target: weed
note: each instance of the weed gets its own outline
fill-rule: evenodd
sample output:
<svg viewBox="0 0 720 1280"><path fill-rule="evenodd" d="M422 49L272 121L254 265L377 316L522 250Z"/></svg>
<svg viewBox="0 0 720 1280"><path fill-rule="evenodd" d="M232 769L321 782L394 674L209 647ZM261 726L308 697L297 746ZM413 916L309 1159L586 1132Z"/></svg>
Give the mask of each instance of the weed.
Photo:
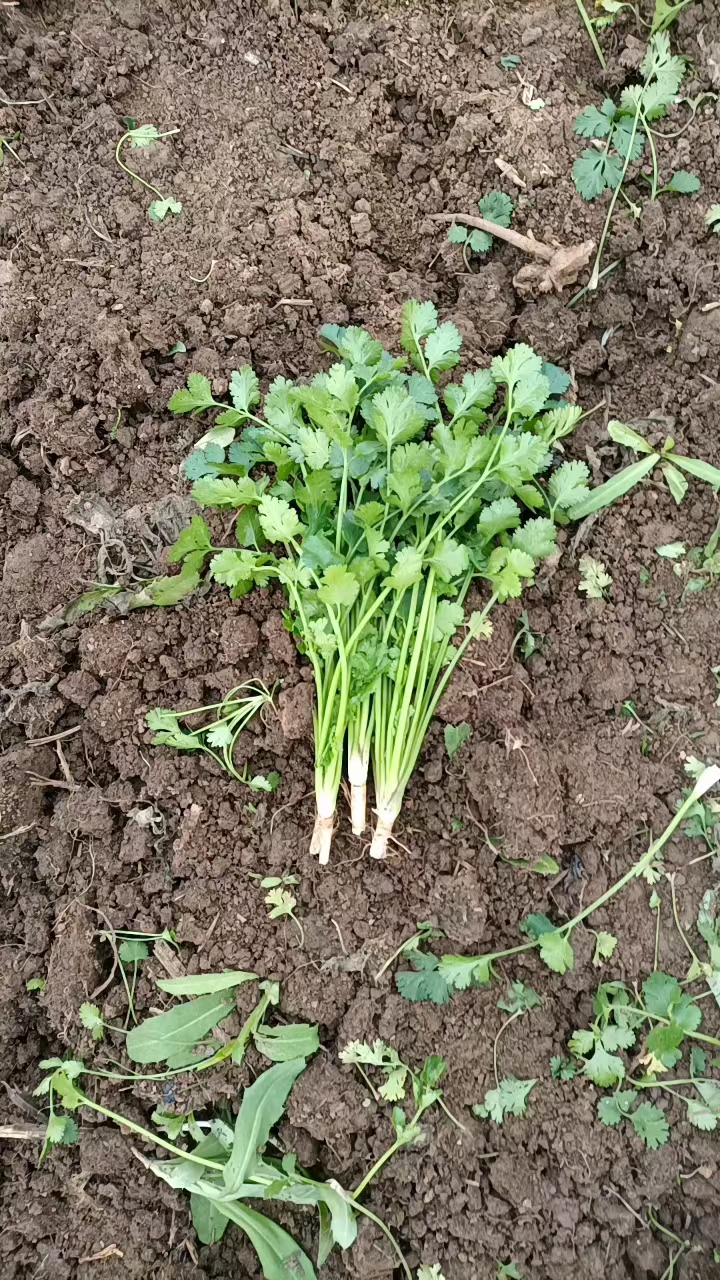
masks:
<svg viewBox="0 0 720 1280"><path fill-rule="evenodd" d="M551 1074L553 1079L561 1081L573 1080L577 1072L577 1068L570 1060L560 1056L555 1056L550 1059Z"/></svg>
<svg viewBox="0 0 720 1280"><path fill-rule="evenodd" d="M439 1264L433 1264L431 1265L421 1265L418 1270L417 1275L417 1280L445 1280Z"/></svg>
<svg viewBox="0 0 720 1280"><path fill-rule="evenodd" d="M705 216L705 221L710 230L715 234L720 235L720 204L713 204L708 210Z"/></svg>
<svg viewBox="0 0 720 1280"><path fill-rule="evenodd" d="M512 1259L506 1263L498 1262L496 1280L524 1280L517 1267L516 1263Z"/></svg>
<svg viewBox="0 0 720 1280"><path fill-rule="evenodd" d="M530 624L527 611L523 610L516 622L516 633L512 647L512 652L517 646L525 660L529 659L532 655L540 650L545 645L545 639L533 631Z"/></svg>
<svg viewBox="0 0 720 1280"><path fill-rule="evenodd" d="M50 1071L36 1092L48 1096L52 1132L45 1144L74 1140L78 1131L71 1118L55 1114L56 1098L68 1112L87 1107L170 1154L171 1160L151 1160L135 1151L142 1164L171 1187L189 1190L193 1224L202 1244L214 1244L222 1237L230 1222L239 1226L255 1248L265 1280L290 1274L310 1280L317 1274L306 1253L279 1224L244 1203L248 1198L316 1205L320 1218L319 1266L323 1264L336 1244L342 1249L350 1248L356 1239L358 1215L369 1216L390 1241L407 1280L413 1280L399 1248L385 1225L357 1201L362 1189L347 1193L336 1181L322 1183L301 1171L293 1154L277 1158L265 1153L273 1130L284 1115L287 1098L297 1077L306 1067L305 1057L295 1057L269 1067L244 1091L233 1130L219 1118L198 1125L192 1117L184 1117L179 1130L173 1125L177 1139L187 1134L195 1144L187 1150L90 1098L77 1084L84 1064L51 1060L41 1065ZM363 1190L385 1159L361 1183ZM164 1127L166 1118L156 1113L154 1118Z"/></svg>
<svg viewBox="0 0 720 1280"><path fill-rule="evenodd" d="M694 0L677 0L674 4L666 0L655 0L655 5L651 29L652 34L667 30L678 18L681 12L691 4Z"/></svg>
<svg viewBox="0 0 720 1280"><path fill-rule="evenodd" d="M556 875L561 869L557 861L550 855L545 854L538 857L534 862L530 862L524 859L514 859L507 856L498 848L498 854L502 861L518 868L544 876Z"/></svg>
<svg viewBox="0 0 720 1280"><path fill-rule="evenodd" d="M444 737L445 747L449 758L452 760L460 748L470 737L472 733L472 729L470 725L466 723L462 723L456 726L451 724L446 724L444 732Z"/></svg>
<svg viewBox="0 0 720 1280"><path fill-rule="evenodd" d="M179 133L177 127L160 133L153 124L138 126L136 121L126 117L125 122L128 126L116 145L115 158L121 169L130 177L138 182L155 196L148 209L148 218L154 222L162 222L168 213L179 214L182 210L182 204L171 197L166 197L154 184L150 183L125 164L122 158L123 149L127 143L130 149L146 149L158 140Z"/></svg>
<svg viewBox="0 0 720 1280"><path fill-rule="evenodd" d="M26 981L25 986L27 991L30 992L37 991L42 992L45 990L47 983L46 979L42 977L32 977Z"/></svg>

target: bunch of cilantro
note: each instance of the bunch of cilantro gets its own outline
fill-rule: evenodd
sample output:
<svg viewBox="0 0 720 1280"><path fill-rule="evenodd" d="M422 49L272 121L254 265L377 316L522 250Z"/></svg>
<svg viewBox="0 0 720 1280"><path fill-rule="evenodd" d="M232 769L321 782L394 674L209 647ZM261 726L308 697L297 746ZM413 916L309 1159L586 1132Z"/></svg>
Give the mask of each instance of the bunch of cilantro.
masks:
<svg viewBox="0 0 720 1280"><path fill-rule="evenodd" d="M257 377L248 366L231 375L231 406L215 401L208 378L193 373L168 404L174 414L218 411L213 424L184 464L198 504L234 513L234 545L215 548L206 522L197 515L171 552L187 576L204 574L228 587L234 599L273 580L283 585L289 603L285 621L313 668L317 696L314 716L316 819L311 851L328 862L345 748L355 831L364 830L368 766L372 758L378 821L371 853L382 858L432 716L457 664L475 638L491 634L491 610L532 583L538 562L555 552L557 523L566 523L588 498L588 467L582 462L565 462L553 469L556 447L576 426L582 410L561 400L570 378L522 343L492 361L491 368L466 373L460 382L446 382L444 375L458 363L461 338L453 323L439 323L435 305L411 300L403 306L401 357L392 356L362 328L325 326L321 340L336 360L306 385L277 377L262 401ZM474 579L484 583L482 606L466 615L465 600Z"/></svg>

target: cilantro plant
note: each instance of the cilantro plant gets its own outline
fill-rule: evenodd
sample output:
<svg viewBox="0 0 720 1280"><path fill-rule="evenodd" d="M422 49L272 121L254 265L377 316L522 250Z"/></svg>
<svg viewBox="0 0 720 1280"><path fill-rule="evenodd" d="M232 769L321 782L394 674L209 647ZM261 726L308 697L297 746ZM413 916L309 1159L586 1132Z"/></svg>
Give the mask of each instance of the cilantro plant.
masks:
<svg viewBox="0 0 720 1280"><path fill-rule="evenodd" d="M168 213L176 215L182 211L182 204L171 197L167 197L155 186L126 165L122 158L123 149L127 143L130 149L146 149L158 140L178 133L179 129L175 128L160 133L152 123L138 126L136 121L126 118L125 122L128 126L116 145L115 158L119 166L130 177L138 182L155 196L148 209L148 217L153 222L162 222Z"/></svg>
<svg viewBox="0 0 720 1280"><path fill-rule="evenodd" d="M579 565L581 580L578 589L586 594L588 599L601 599L606 598L606 593L613 580L603 563L589 555L585 554L580 558Z"/></svg>
<svg viewBox="0 0 720 1280"><path fill-rule="evenodd" d="M397 1103L411 1095L413 1103L413 1113L409 1121L401 1106L393 1106L392 1118L395 1140L381 1156L356 1189L353 1196L358 1196L396 1151L407 1145L422 1145L423 1137L420 1121L425 1111L437 1103L456 1127L462 1130L466 1129L450 1111L442 1099L443 1091L439 1083L447 1068L445 1060L436 1054L427 1057L420 1072L416 1072L401 1060L396 1050L377 1038L372 1045L359 1041L351 1041L340 1053L340 1061L357 1068L376 1101L382 1100ZM365 1070L365 1066L377 1068L386 1076L385 1082L376 1090Z"/></svg>
<svg viewBox="0 0 720 1280"><path fill-rule="evenodd" d="M498 1047L502 1035L511 1024L531 1009L541 1006L541 999L534 990L517 980L511 984L508 995L496 1006L509 1015L503 1022L493 1042L493 1072L495 1080L495 1088L488 1091L482 1104L473 1106L473 1113L481 1118L489 1118L498 1124L502 1124L506 1115L520 1116L525 1114L528 1095L536 1083L536 1079L520 1080L511 1075L500 1080L498 1069Z"/></svg>
<svg viewBox="0 0 720 1280"><path fill-rule="evenodd" d="M685 73L686 59L670 54L669 36L659 29L650 39L647 51L640 68L642 83L631 85L623 90L618 105L607 97L599 108L590 105L576 118L574 129L580 137L596 140L597 146L586 148L573 164L573 180L580 195L587 200L597 199L607 188L613 192L588 289L597 289L601 258L618 195L622 195L636 216L638 207L625 195L624 186L630 165L641 160L647 146L650 154L651 174L637 173L649 183L651 201L666 191L689 195L701 186L696 176L683 171L676 172L663 187L660 183L657 152L652 124L664 116L676 96Z"/></svg>
<svg viewBox="0 0 720 1280"><path fill-rule="evenodd" d="M179 712L158 708L146 714L147 726L155 732L151 744L169 746L182 751L204 751L234 778L252 790L269 792L276 789L280 781L278 772L250 777L245 763L241 774L234 764L234 752L238 737L254 717L273 702L273 691L268 689L259 681L250 681L231 690L220 703ZM179 721L215 711L214 720L197 729L181 729ZM194 517L194 526L186 532L196 540L198 517Z"/></svg>
<svg viewBox="0 0 720 1280"><path fill-rule="evenodd" d="M448 228L447 239L453 244L461 245L466 266L470 266L467 255L469 250L476 253L488 253L493 246L494 240L492 235L480 229L473 229L454 223ZM515 206L510 197L499 191L493 190L478 201L478 209L483 218L504 228L510 227Z"/></svg>
<svg viewBox="0 0 720 1280"><path fill-rule="evenodd" d="M575 967L571 938L573 929L609 901L635 878L642 877L649 883L657 882L662 873L658 866L664 846L706 792L720 780L720 767L710 765L701 774L664 831L648 848L636 863L602 895L570 920L556 927L545 914L533 913L522 922L520 929L531 940L510 948L475 956L449 955L438 957L429 952L417 951L408 955L413 969L396 974L396 984L401 995L414 1001L430 1000L439 1004L446 1003L454 992L488 984L495 975L495 962L531 949L537 949L542 960L553 971L561 975ZM611 935L604 933L599 956L609 949Z"/></svg>
<svg viewBox="0 0 720 1280"><path fill-rule="evenodd" d="M672 976L657 970L644 982L641 993L631 993L623 982L602 983L593 999L595 1019L589 1028L576 1031L567 1044L583 1075L600 1088L615 1090L611 1096L600 1098L597 1108L600 1121L613 1127L627 1119L646 1146L653 1149L669 1140L669 1126L664 1112L654 1103L637 1100L645 1089L661 1090L680 1100L686 1108L686 1118L693 1126L706 1131L715 1131L720 1120L720 1083L707 1076L707 1056L699 1043L690 1045L689 1075L667 1076L667 1072L679 1067L687 1043L696 1041L720 1047L720 1040L698 1032L702 1017L700 1005ZM632 1051L639 1063L629 1070L626 1056Z"/></svg>
<svg viewBox="0 0 720 1280"><path fill-rule="evenodd" d="M436 706L472 641L491 632L491 610L533 582L537 564L556 550L556 526L599 509L623 495L661 461L667 475L669 443L660 455L641 442L648 455L591 492L585 462L556 462L556 452L582 416L581 409L562 400L570 379L521 343L484 370L465 373L461 383L439 382L458 362L461 338L453 324L439 322L434 304L410 301L403 306L402 357L394 357L362 329L325 326L322 340L337 360L307 386L276 377L262 402L257 376L247 366L231 375L229 405L215 399L209 379L196 373L170 399L171 412L196 416L209 410L216 417L185 463L197 503L234 515L235 546L214 547L207 523L197 515L170 552L196 585L203 574L228 586L234 599L256 586L279 580L289 598L286 624L311 663L315 679L315 786L317 815L311 850L324 864L329 856L346 742L354 830L364 828L368 763L372 759L378 821L370 853L383 858ZM675 465L720 482L720 471L673 455ZM466 616L465 601L474 579L486 584L482 605Z"/></svg>

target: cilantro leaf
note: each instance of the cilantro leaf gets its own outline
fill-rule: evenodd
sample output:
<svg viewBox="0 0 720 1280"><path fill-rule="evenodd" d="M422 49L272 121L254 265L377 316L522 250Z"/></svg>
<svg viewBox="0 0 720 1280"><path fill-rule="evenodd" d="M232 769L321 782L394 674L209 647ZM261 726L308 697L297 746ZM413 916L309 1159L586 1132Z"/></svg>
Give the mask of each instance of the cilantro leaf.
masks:
<svg viewBox="0 0 720 1280"><path fill-rule="evenodd" d="M586 594L589 599L603 599L606 589L612 585L613 579L602 562L588 555L583 555L580 559L579 564L581 579L578 589Z"/></svg>
<svg viewBox="0 0 720 1280"><path fill-rule="evenodd" d="M168 402L168 409L175 414L190 413L194 415L215 404L210 381L206 376L198 373L191 373L187 378L186 387L175 391Z"/></svg>
<svg viewBox="0 0 720 1280"><path fill-rule="evenodd" d="M80 1006L79 1015L80 1021L82 1025L91 1031L92 1038L98 1041L103 1039L105 1028L98 1006L89 1002L85 1002Z"/></svg>
<svg viewBox="0 0 720 1280"><path fill-rule="evenodd" d="M451 322L445 322L425 339L424 354L430 376L453 368L459 361L459 352L462 342L461 336L455 325Z"/></svg>
<svg viewBox="0 0 720 1280"><path fill-rule="evenodd" d="M437 326L437 310L433 303L429 301L422 302L412 299L405 302L402 309L401 345L409 354L416 368L421 368L419 341L430 334Z"/></svg>
<svg viewBox="0 0 720 1280"><path fill-rule="evenodd" d="M584 461L565 461L551 476L548 488L554 506L566 510L588 497L589 491L587 482L590 474L589 467Z"/></svg>
<svg viewBox="0 0 720 1280"><path fill-rule="evenodd" d="M555 932L556 927L545 914L538 913L532 913L525 918L519 925L520 931L534 940L538 940L543 934Z"/></svg>
<svg viewBox="0 0 720 1280"><path fill-rule="evenodd" d="M598 1116L602 1123L609 1126L617 1126L626 1118L638 1095L636 1090L629 1089L622 1091L617 1091L612 1096L599 1099L597 1109Z"/></svg>
<svg viewBox="0 0 720 1280"><path fill-rule="evenodd" d="M370 427L384 445L390 447L407 442L425 430L426 420L417 403L403 387L393 386L373 396L369 404L365 401L362 406L362 414Z"/></svg>
<svg viewBox="0 0 720 1280"><path fill-rule="evenodd" d="M287 501L267 494L261 500L259 506L260 525L264 534L270 542L290 542L299 536L303 527L296 511Z"/></svg>
<svg viewBox="0 0 720 1280"><path fill-rule="evenodd" d="M512 545L531 556L535 560L551 556L556 550L556 538L557 534L555 524L551 519L544 517L535 517L526 522L522 528L515 530L512 537Z"/></svg>
<svg viewBox="0 0 720 1280"><path fill-rule="evenodd" d="M520 981L513 981L506 999L497 1002L498 1009L511 1013L520 1012L525 1012L533 1008L541 1006L541 999L535 990Z"/></svg>
<svg viewBox="0 0 720 1280"><path fill-rule="evenodd" d="M387 585L392 586L395 590L402 591L419 581L422 575L422 568L423 562L422 553L415 547L405 547L398 551L393 569L386 581Z"/></svg>
<svg viewBox="0 0 720 1280"><path fill-rule="evenodd" d="M440 1005L448 1003L451 997L450 987L445 977L439 970L439 962L437 956L417 950L408 955L414 970L399 971L396 975L396 986L401 995L414 1002L428 1001Z"/></svg>
<svg viewBox="0 0 720 1280"><path fill-rule="evenodd" d="M662 1017L669 1017L671 1006L682 996L682 990L678 981L673 977L660 971L655 971L643 984L643 995L645 1007L649 1013Z"/></svg>
<svg viewBox="0 0 720 1280"><path fill-rule="evenodd" d="M553 1079L564 1081L573 1079L576 1074L576 1068L574 1064L560 1055L552 1057L550 1061L551 1074Z"/></svg>
<svg viewBox="0 0 720 1280"><path fill-rule="evenodd" d="M192 496L201 505L220 508L229 507L239 508L257 501L258 493L255 483L250 477L233 478L228 476L201 477L193 484Z"/></svg>
<svg viewBox="0 0 720 1280"><path fill-rule="evenodd" d="M64 1115L54 1114L49 1117L45 1133L45 1145L69 1145L78 1141L79 1135L77 1123L70 1117Z"/></svg>
<svg viewBox="0 0 720 1280"><path fill-rule="evenodd" d="M620 185L622 178L622 166L617 158L604 152L599 152L593 149L585 149L575 161L572 170L573 181L578 192L586 201L594 200L602 194L606 188L614 188Z"/></svg>
<svg viewBox="0 0 720 1280"><path fill-rule="evenodd" d="M520 509L517 503L510 497L504 497L495 500L482 508L477 523L477 531L483 542L488 542L498 534L506 530L518 528L520 521Z"/></svg>
<svg viewBox="0 0 720 1280"><path fill-rule="evenodd" d="M259 402L260 398L259 381L251 366L245 365L233 372L230 381L230 393L235 409L240 416L246 417L253 406Z"/></svg>
<svg viewBox="0 0 720 1280"><path fill-rule="evenodd" d="M619 1056L611 1054L600 1045L596 1044L593 1054L585 1060L583 1070L585 1075L600 1087L609 1087L622 1081L625 1076L625 1066L623 1061Z"/></svg>
<svg viewBox="0 0 720 1280"><path fill-rule="evenodd" d="M152 201L148 209L148 216L151 221L156 222L162 222L168 213L176 215L180 214L182 210L182 203L170 197Z"/></svg>
<svg viewBox="0 0 720 1280"><path fill-rule="evenodd" d="M549 382L542 372L542 360L527 344L520 343L510 348L504 357L494 357L491 366L491 372L496 381L507 385L513 412L525 418L531 417L542 409L549 396Z"/></svg>
<svg viewBox="0 0 720 1280"><path fill-rule="evenodd" d="M591 104L576 117L573 128L578 136L586 138L605 138L609 136L616 113L616 108L611 99L605 98L600 109Z"/></svg>
<svg viewBox="0 0 720 1280"><path fill-rule="evenodd" d="M556 973L563 974L574 967L574 954L567 936L559 931L554 931L541 934L539 941L539 950L541 958L548 967Z"/></svg>
<svg viewBox="0 0 720 1280"><path fill-rule="evenodd" d="M213 556L210 565L210 575L214 580L235 589L242 583L249 583L253 581L258 561L256 554L249 550L237 550L228 548Z"/></svg>
<svg viewBox="0 0 720 1280"><path fill-rule="evenodd" d="M628 1117L638 1135L649 1149L654 1150L668 1141L669 1135L669 1127L664 1115L660 1108L653 1104L645 1102L639 1105Z"/></svg>
<svg viewBox="0 0 720 1280"><path fill-rule="evenodd" d="M503 192L493 190L482 197L478 202L479 210L483 218L505 228L510 226L515 206L513 200Z"/></svg>
<svg viewBox="0 0 720 1280"><path fill-rule="evenodd" d="M450 243L457 244L463 244L467 242L468 238L468 233L467 228L454 222L448 229L447 234L447 238Z"/></svg>
<svg viewBox="0 0 720 1280"><path fill-rule="evenodd" d="M359 582L352 572L344 565L331 565L325 571L317 594L319 599L327 605L349 608L355 601L360 589Z"/></svg>
<svg viewBox="0 0 720 1280"><path fill-rule="evenodd" d="M469 561L467 548L453 538L443 537L437 544L428 562L433 568L438 578L445 582L450 582L462 575L468 569Z"/></svg>
<svg viewBox="0 0 720 1280"><path fill-rule="evenodd" d="M526 1112L528 1095L536 1083L536 1079L524 1080L509 1076L501 1080L498 1088L487 1091L483 1103L474 1105L472 1109L475 1115L481 1118L489 1118L501 1126L507 1116L523 1116Z"/></svg>
<svg viewBox="0 0 720 1280"><path fill-rule="evenodd" d="M607 931L597 931L595 948L592 962L594 967L600 967L603 961L612 957L616 948L618 939Z"/></svg>

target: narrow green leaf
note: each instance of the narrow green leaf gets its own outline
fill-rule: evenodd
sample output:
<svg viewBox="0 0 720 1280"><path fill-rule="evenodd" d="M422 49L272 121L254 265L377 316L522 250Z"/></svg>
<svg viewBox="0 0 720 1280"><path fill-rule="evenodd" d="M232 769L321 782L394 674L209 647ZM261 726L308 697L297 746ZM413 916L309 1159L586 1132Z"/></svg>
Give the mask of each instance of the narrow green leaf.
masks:
<svg viewBox="0 0 720 1280"><path fill-rule="evenodd" d="M320 1045L317 1025L295 1024L280 1026L268 1026L264 1024L259 1026L253 1037L257 1050L273 1062L284 1062L312 1056L319 1049Z"/></svg>
<svg viewBox="0 0 720 1280"><path fill-rule="evenodd" d="M232 1154L222 1174L228 1196L235 1195L259 1161L261 1153L269 1138L271 1130L283 1115L287 1098L296 1079L306 1066L305 1058L300 1058L277 1064L266 1071L245 1091L235 1125Z"/></svg>
<svg viewBox="0 0 720 1280"><path fill-rule="evenodd" d="M246 971L229 970L220 973L212 974L198 974L172 979L157 979L157 986L162 990L176 996L185 995L191 995L195 996L227 991L248 981L258 980L258 974Z"/></svg>
<svg viewBox="0 0 720 1280"><path fill-rule="evenodd" d="M568 511L571 520L581 519L612 504L635 486L650 472L660 459L660 455L655 452L619 471L611 479L590 491L589 497ZM720 471L718 477L720 483Z"/></svg>

